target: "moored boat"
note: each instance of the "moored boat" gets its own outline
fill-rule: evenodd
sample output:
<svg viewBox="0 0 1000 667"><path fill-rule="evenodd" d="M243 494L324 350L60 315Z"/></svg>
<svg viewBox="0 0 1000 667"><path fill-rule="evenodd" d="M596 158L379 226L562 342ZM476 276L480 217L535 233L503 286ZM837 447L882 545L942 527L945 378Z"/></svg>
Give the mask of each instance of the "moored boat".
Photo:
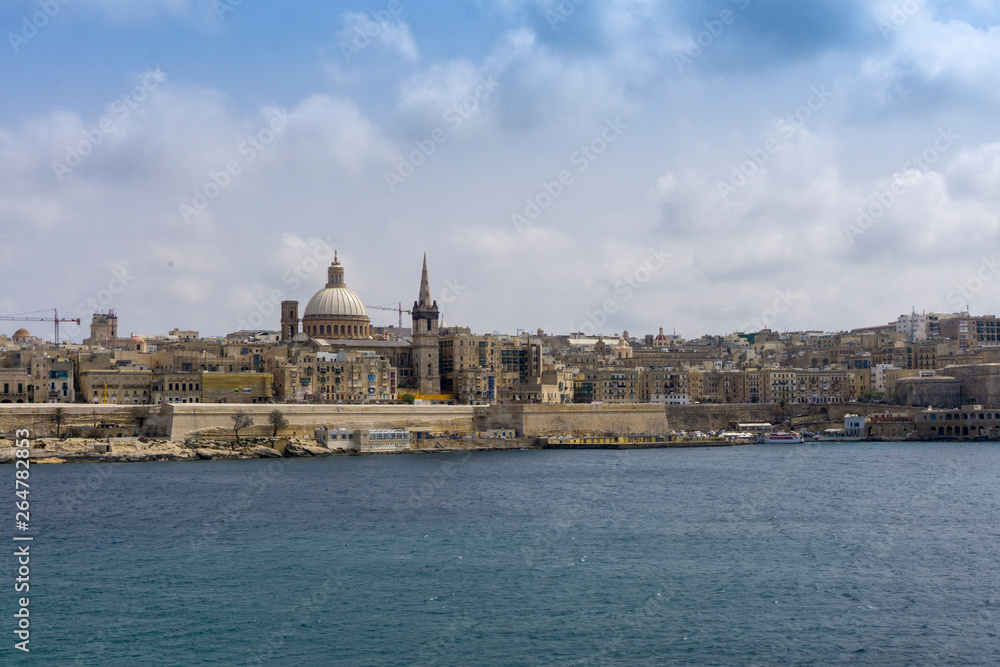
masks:
<svg viewBox="0 0 1000 667"><path fill-rule="evenodd" d="M796 432L771 432L762 434L758 442L761 444L800 444L804 442L803 438Z"/></svg>

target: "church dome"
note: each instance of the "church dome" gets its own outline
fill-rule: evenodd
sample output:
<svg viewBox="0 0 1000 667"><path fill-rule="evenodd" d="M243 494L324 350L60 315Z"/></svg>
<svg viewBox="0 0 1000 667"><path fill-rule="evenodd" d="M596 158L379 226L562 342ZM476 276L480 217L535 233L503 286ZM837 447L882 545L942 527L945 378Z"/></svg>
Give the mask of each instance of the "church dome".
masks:
<svg viewBox="0 0 1000 667"><path fill-rule="evenodd" d="M344 279L344 270L335 254L335 258L328 271L328 282L326 287L317 292L309 301L303 314L303 318L316 317L351 317L368 318L368 313L361 299L353 292L347 288Z"/></svg>
<svg viewBox="0 0 1000 667"><path fill-rule="evenodd" d="M31 338L31 334L27 329L23 328L19 328L12 336L12 340L16 341L20 341Z"/></svg>
<svg viewBox="0 0 1000 667"><path fill-rule="evenodd" d="M353 292L344 286L332 286L328 285L313 296L308 303L304 312L304 317L315 316L337 316L368 317L367 311L360 298Z"/></svg>
<svg viewBox="0 0 1000 667"><path fill-rule="evenodd" d="M362 301L355 293L348 289L344 280L344 270L335 253L334 260L328 270L328 281L325 287L316 293L307 304L302 316L303 332L313 337L362 339L371 336L371 326L367 310Z"/></svg>

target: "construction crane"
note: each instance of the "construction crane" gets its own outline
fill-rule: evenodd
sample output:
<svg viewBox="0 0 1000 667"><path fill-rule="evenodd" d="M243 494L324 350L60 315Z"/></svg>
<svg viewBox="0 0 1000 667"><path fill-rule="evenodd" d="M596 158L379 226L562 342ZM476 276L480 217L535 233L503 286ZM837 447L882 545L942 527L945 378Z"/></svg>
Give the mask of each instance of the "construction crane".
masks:
<svg viewBox="0 0 1000 667"><path fill-rule="evenodd" d="M411 314L411 310L402 309L401 303L399 303L395 306L382 306L366 305L366 308L371 308L380 310L391 311L398 311L399 315L399 329L402 329L402 314L404 313Z"/></svg>
<svg viewBox="0 0 1000 667"><path fill-rule="evenodd" d="M79 325L82 321L78 318L59 318L57 309L52 309L53 314L53 318L43 317L30 317L36 313L47 312L49 309L14 315L4 316L0 316L0 321L10 321L27 322L31 321L46 322L54 322L54 340L55 344L59 345L59 322L74 322Z"/></svg>

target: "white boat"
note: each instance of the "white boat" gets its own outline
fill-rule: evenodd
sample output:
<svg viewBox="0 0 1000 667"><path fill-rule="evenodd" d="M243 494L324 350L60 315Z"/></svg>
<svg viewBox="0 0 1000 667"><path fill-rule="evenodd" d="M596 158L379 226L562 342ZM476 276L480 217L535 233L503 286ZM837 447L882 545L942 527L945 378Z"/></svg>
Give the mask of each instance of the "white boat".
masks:
<svg viewBox="0 0 1000 667"><path fill-rule="evenodd" d="M759 444L800 444L804 442L803 438L796 432L773 432L760 435Z"/></svg>

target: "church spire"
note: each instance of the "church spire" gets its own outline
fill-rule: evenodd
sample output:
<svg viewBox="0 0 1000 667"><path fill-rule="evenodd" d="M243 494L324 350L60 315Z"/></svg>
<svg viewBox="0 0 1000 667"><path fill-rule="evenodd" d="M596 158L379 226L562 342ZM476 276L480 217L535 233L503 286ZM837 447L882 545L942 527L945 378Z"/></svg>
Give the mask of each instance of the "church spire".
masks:
<svg viewBox="0 0 1000 667"><path fill-rule="evenodd" d="M433 304L431 297L427 266L426 251L423 258L423 264L418 303L420 306L429 307Z"/></svg>

